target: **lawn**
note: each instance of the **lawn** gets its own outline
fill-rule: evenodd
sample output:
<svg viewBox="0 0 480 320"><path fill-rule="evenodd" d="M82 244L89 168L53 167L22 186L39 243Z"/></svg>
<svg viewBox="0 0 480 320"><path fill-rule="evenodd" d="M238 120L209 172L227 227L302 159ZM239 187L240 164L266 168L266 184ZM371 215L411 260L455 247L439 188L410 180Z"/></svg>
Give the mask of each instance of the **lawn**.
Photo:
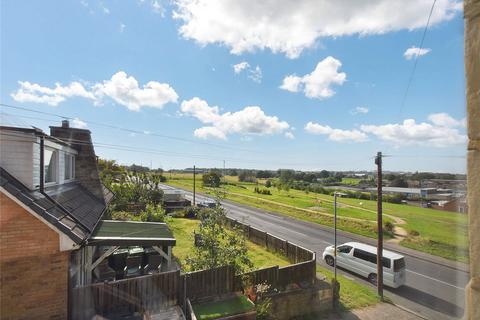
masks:
<svg viewBox="0 0 480 320"><path fill-rule="evenodd" d="M243 313L254 310L255 308L254 304L245 296L236 297L221 301L202 303L204 304L197 304L192 306L197 319L202 320L208 320L220 318Z"/></svg>
<svg viewBox="0 0 480 320"><path fill-rule="evenodd" d="M196 220L183 218L170 218L167 222L177 241L176 245L173 249L173 253L180 263L183 264L188 254L192 252L194 243L193 236L193 232L197 227L200 221ZM258 269L277 265L282 266L286 266L290 264L284 257L275 253L268 251L262 247L249 241L247 242L250 258L254 265L254 267Z"/></svg>
<svg viewBox="0 0 480 320"><path fill-rule="evenodd" d="M379 300L373 289L339 275L338 280L341 286L340 295L340 307L345 310L360 308L375 304L379 302ZM198 225L200 221L183 218L170 218L167 222L169 227L172 231L177 241L176 245L173 249L174 256L182 263L193 248L193 231ZM269 251L263 247L248 241L249 255L256 269L277 265L282 266L286 266L291 263L283 256ZM326 276L329 282L333 277L333 273L328 269L317 265L317 272Z"/></svg>
<svg viewBox="0 0 480 320"><path fill-rule="evenodd" d="M468 215L400 204L383 203L383 213L403 219L406 223L400 226L409 232L409 236L401 242L403 246L457 261L468 262ZM227 199L243 204L286 215L298 219L329 226L333 226L333 197L328 195L312 193L296 190L280 191L273 187L269 188L272 195L266 195L254 193L255 183L239 183L237 177L225 177L228 184L225 189L227 193ZM337 209L339 229L373 238L376 237L376 201L340 198ZM167 183L176 186L192 190L193 183L192 174L173 174ZM209 193L208 189L202 187L201 175L197 175L197 191ZM388 217L384 217L385 222L393 220ZM259 187L264 188L260 182Z"/></svg>

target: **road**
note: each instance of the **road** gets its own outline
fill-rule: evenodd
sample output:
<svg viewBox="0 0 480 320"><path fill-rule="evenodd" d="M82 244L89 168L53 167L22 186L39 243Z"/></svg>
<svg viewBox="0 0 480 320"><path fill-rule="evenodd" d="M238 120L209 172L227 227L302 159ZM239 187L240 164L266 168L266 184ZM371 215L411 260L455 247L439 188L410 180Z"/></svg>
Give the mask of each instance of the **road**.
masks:
<svg viewBox="0 0 480 320"><path fill-rule="evenodd" d="M455 319L463 317L465 296L464 288L469 280L468 272L464 270L458 270L453 264L443 263L441 259L425 254L407 249L403 250L399 247L395 251L386 246L390 250L398 252L405 256L407 270L406 285L396 289L386 288L385 293L393 302L429 319ZM316 252L318 264L329 268L322 259L322 253L326 247L333 244L333 229L321 225L294 219L277 214L239 204L229 201L223 201L222 205L227 211L228 216L307 248ZM339 231L337 235L338 244L351 241L360 241L375 245L375 240ZM370 285L366 280L342 270L341 273L354 281ZM197 194L197 203L208 198ZM192 192L185 191L188 198L192 198Z"/></svg>

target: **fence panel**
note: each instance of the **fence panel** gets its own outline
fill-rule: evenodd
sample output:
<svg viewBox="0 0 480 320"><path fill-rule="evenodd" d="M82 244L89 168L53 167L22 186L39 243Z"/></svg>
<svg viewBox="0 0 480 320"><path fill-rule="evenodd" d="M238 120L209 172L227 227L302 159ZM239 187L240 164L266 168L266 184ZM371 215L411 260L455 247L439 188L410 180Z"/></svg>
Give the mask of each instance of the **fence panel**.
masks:
<svg viewBox="0 0 480 320"><path fill-rule="evenodd" d="M211 269L193 272L185 274L186 278L186 297L193 301L199 298L224 294L233 290L234 286L234 268L231 266L225 266Z"/></svg>
<svg viewBox="0 0 480 320"><path fill-rule="evenodd" d="M85 319L90 318L94 315L101 315L103 316L115 313L129 313L147 311L157 311L165 307L177 304L177 296L180 271L175 271L152 275L116 281L108 283L101 283L72 289L72 319Z"/></svg>
<svg viewBox="0 0 480 320"><path fill-rule="evenodd" d="M235 283L233 291L240 291L247 286L252 286L264 283L270 284L272 286L276 286L278 277L278 266L271 267L255 270L244 274L235 276Z"/></svg>
<svg viewBox="0 0 480 320"><path fill-rule="evenodd" d="M297 283L306 282L313 285L316 275L316 264L315 260L303 262L289 266L283 267L278 269L278 284L281 286L285 286L292 283Z"/></svg>

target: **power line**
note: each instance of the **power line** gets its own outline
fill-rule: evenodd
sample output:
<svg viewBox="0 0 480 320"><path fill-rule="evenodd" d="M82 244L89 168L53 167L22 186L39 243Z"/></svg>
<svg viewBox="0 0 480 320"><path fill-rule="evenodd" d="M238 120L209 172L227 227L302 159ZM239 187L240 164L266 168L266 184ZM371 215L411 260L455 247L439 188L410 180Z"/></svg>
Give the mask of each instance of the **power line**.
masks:
<svg viewBox="0 0 480 320"><path fill-rule="evenodd" d="M89 120L83 119L85 121L89 124L127 132L131 133L138 134L153 136L179 141L190 143L206 145L213 147L224 149L247 152L251 152L261 154L267 154L266 152L250 149L241 148L211 143L203 141L194 140L175 136L162 134L153 132L147 132L128 128ZM0 106L30 112L57 117L66 120L76 120L76 118L70 116L62 115L54 113L41 111L21 106L17 106L8 104L0 103ZM45 119L40 119L40 118L36 120L43 120L48 121ZM20 117L20 115L15 115Z"/></svg>
<svg viewBox="0 0 480 320"><path fill-rule="evenodd" d="M436 0L434 0L432 4L424 31L419 45L417 54L415 56L414 64L407 85L405 92L403 96L399 113L399 117L401 116L409 91L416 69L418 62L419 54L422 49L430 21L436 2Z"/></svg>

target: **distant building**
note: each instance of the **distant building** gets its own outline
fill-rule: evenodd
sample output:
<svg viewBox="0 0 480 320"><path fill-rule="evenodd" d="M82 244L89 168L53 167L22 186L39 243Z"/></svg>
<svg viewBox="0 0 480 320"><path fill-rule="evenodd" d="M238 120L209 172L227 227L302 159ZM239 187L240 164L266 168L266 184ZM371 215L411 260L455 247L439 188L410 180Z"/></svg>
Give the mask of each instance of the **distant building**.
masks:
<svg viewBox="0 0 480 320"><path fill-rule="evenodd" d="M430 199L434 199L437 195L439 191L435 188L414 188L392 187L383 187L382 189L384 194L394 194L403 195L407 199L411 200ZM372 192L376 192L378 190L375 188L367 188L368 191ZM442 196L445 197L445 194Z"/></svg>
<svg viewBox="0 0 480 320"><path fill-rule="evenodd" d="M466 197L461 197L451 200L447 200L431 201L429 206L433 209L448 211L452 212L467 213L468 213L468 207Z"/></svg>

